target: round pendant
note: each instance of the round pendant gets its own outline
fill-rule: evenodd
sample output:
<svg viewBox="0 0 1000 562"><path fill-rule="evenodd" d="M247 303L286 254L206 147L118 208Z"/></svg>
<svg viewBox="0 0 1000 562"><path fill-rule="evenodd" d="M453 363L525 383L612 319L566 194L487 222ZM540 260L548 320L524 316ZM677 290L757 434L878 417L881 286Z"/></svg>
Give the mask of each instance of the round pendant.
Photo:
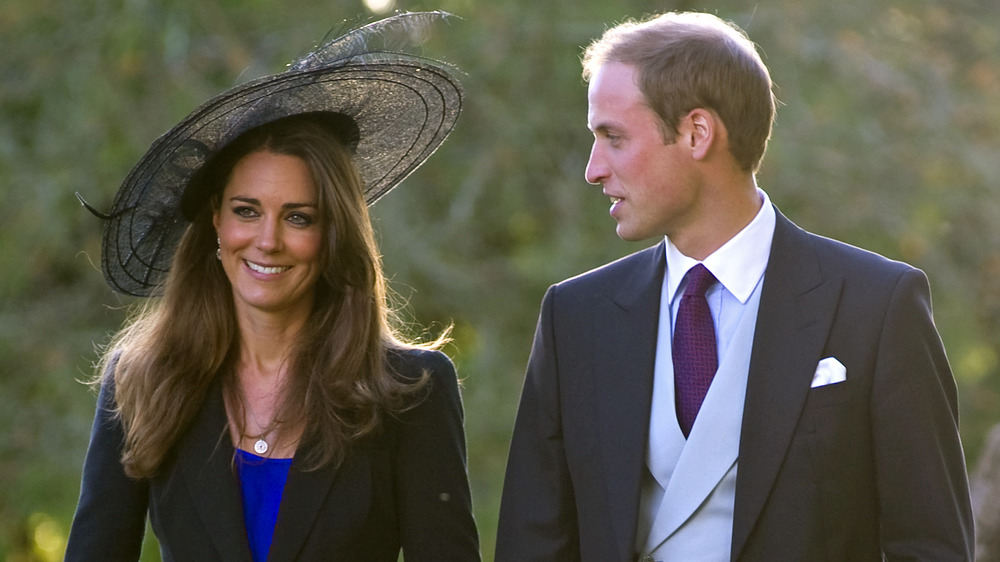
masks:
<svg viewBox="0 0 1000 562"><path fill-rule="evenodd" d="M262 439L258 439L254 445L254 450L257 454L261 455L265 454L268 450L269 446L268 446L267 442Z"/></svg>

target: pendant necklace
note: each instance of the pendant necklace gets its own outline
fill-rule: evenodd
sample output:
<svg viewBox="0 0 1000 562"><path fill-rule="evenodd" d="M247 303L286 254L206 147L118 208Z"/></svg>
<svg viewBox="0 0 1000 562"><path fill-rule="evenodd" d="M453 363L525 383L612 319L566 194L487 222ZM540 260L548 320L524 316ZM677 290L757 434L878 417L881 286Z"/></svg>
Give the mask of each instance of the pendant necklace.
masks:
<svg viewBox="0 0 1000 562"><path fill-rule="evenodd" d="M253 447L254 452L262 456L266 454L270 447L269 443L264 438L274 429L275 423L273 420L268 426L263 428L261 433L257 435ZM255 414L244 398L244 408L250 415L257 428L261 428L262 427ZM245 437L254 438L254 435L245 435Z"/></svg>

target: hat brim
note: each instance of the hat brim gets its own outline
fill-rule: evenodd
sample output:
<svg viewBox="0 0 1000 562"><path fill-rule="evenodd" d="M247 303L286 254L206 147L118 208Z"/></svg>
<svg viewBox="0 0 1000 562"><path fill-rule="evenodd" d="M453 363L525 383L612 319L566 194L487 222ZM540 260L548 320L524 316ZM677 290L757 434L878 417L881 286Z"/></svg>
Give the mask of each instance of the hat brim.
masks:
<svg viewBox="0 0 1000 562"><path fill-rule="evenodd" d="M316 112L338 113L354 119L359 135L354 159L363 181L367 204L373 204L421 165L442 143L454 127L461 109L463 92L446 67L414 56L383 61L372 61L272 75L232 89L206 102L153 144L128 175L117 194L105 228L102 257L103 270L108 283L118 291L135 296L151 296L167 274L173 254L189 223L182 213L181 204L193 174L220 149L249 129L292 115Z"/></svg>

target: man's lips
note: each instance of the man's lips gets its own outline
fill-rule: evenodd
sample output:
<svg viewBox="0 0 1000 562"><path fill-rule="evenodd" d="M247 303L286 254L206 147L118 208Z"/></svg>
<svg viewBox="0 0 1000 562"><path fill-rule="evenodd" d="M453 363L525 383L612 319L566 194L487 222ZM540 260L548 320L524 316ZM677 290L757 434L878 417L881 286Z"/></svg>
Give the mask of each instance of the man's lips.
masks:
<svg viewBox="0 0 1000 562"><path fill-rule="evenodd" d="M601 192L610 199L611 205L608 212L612 217L617 219L616 212L618 208L624 200L624 198L611 193L608 191L606 185L605 187Z"/></svg>

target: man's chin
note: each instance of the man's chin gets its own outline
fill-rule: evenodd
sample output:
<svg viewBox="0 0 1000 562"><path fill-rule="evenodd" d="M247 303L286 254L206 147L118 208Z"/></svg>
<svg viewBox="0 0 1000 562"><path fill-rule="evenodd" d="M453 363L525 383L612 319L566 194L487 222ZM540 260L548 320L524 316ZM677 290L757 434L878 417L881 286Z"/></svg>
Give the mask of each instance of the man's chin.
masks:
<svg viewBox="0 0 1000 562"><path fill-rule="evenodd" d="M637 232L626 227L625 228L620 222L617 226L616 231L617 236L622 240L628 242L636 242L648 239L654 237L651 235L646 235L645 233Z"/></svg>

